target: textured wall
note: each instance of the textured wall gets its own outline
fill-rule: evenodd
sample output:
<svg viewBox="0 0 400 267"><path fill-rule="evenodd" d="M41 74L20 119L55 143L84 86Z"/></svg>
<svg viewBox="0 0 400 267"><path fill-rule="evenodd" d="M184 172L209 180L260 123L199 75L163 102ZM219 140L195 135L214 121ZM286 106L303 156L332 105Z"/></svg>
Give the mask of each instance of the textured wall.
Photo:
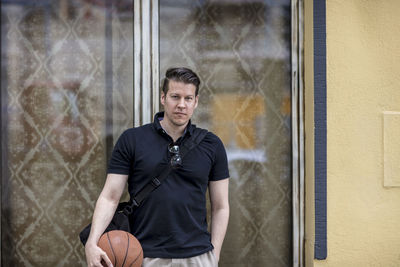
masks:
<svg viewBox="0 0 400 267"><path fill-rule="evenodd" d="M400 187L384 187L384 142L383 111L400 111L399 73L400 69L400 36L398 32L400 25L398 17L400 13L400 2L395 0L385 1L327 1L327 56L328 160L328 257L326 261L314 261L314 266L400 266L400 233L399 229L400 213ZM389 129L393 132L400 129Z"/></svg>

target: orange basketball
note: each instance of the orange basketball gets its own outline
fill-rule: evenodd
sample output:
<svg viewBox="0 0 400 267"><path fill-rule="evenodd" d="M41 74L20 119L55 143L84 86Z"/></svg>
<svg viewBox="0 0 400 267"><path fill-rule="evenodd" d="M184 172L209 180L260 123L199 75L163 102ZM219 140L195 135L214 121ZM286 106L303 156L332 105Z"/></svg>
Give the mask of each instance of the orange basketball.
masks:
<svg viewBox="0 0 400 267"><path fill-rule="evenodd" d="M97 245L103 250L104 250L111 261L114 267L123 267L128 266L135 267L139 267L142 265L143 257L143 251L141 246L138 240L131 234L125 231L117 230L112 230L114 231L107 232L102 235ZM106 265L103 261L103 266L107 266Z"/></svg>

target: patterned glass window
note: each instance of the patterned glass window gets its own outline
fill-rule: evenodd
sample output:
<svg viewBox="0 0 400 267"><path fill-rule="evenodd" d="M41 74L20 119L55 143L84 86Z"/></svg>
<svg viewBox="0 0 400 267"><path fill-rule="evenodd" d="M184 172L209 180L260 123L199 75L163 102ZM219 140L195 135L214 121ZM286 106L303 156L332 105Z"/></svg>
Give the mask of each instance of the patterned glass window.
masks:
<svg viewBox="0 0 400 267"><path fill-rule="evenodd" d="M173 66L186 66L195 70L202 80L199 102L193 121L198 125L209 129L218 135L224 143L227 150L231 176L230 191L231 216L221 256L220 266L290 266L292 259L292 244L291 131L291 2L287 0L275 1L251 0L209 0L203 1L181 0L160 0L160 76L164 75L166 68Z"/></svg>
<svg viewBox="0 0 400 267"><path fill-rule="evenodd" d="M2 78L1 86L2 124L1 140L2 146L1 258L3 266L86 266L84 252L78 237L79 230L91 220L95 202L104 183L107 160L115 140L123 130L133 126L133 22L132 1L94 1L90 0L80 1L61 0L53 1L26 1L1 1L1 48Z"/></svg>

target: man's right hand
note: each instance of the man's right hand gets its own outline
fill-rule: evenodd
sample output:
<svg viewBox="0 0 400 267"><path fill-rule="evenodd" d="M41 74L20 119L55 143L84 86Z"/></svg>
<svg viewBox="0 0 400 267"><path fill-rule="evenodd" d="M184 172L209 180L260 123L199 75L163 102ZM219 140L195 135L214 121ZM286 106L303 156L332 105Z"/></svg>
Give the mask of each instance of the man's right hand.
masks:
<svg viewBox="0 0 400 267"><path fill-rule="evenodd" d="M110 260L107 255L101 248L94 244L88 243L87 243L85 247L86 259L88 267L103 267L102 263L102 259L105 262L108 267L113 267L113 266Z"/></svg>

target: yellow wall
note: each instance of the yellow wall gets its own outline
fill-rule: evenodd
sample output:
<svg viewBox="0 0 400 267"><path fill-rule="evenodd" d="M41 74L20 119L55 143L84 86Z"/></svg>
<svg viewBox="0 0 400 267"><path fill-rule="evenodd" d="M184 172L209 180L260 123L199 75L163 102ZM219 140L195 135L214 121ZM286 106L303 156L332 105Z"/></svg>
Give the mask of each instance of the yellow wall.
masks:
<svg viewBox="0 0 400 267"><path fill-rule="evenodd" d="M327 111L328 191L327 195L328 207L328 257L325 261L310 260L310 251L306 252L307 266L336 266L340 267L351 266L400 266L400 187L384 187L384 142L383 111L400 111L400 1L396 0L375 1L355 0L327 0ZM392 128L384 130L392 133L397 131L400 136L400 124L393 124ZM400 163L400 153L396 153L393 161ZM306 177L307 181L314 179L311 175ZM312 207L307 199L307 208ZM310 97L306 102L306 107L310 102Z"/></svg>
<svg viewBox="0 0 400 267"><path fill-rule="evenodd" d="M304 81L305 113L305 192L305 241L304 245L305 251L305 266L313 266L315 230L314 223L315 219L314 214L314 104L313 106L314 101L313 94L314 96L313 53L313 0L306 0L304 3L304 70Z"/></svg>

